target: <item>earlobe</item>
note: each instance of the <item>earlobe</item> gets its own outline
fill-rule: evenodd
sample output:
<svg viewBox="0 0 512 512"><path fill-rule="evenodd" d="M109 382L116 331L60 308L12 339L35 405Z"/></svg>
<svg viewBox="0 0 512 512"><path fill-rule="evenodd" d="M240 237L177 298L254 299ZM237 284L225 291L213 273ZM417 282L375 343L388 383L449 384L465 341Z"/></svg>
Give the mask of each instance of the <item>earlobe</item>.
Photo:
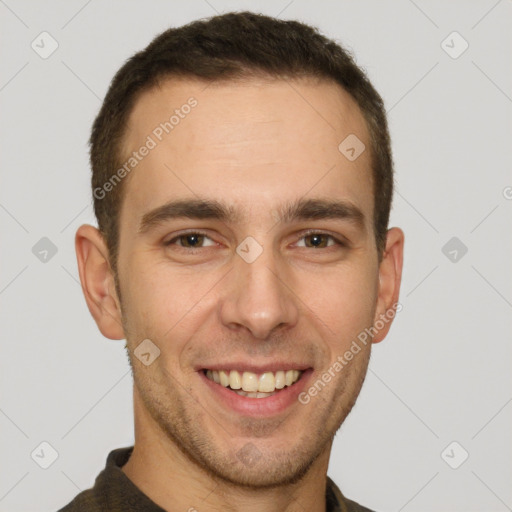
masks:
<svg viewBox="0 0 512 512"><path fill-rule="evenodd" d="M108 250L103 237L97 228L90 225L82 225L77 231L75 238L75 247L81 284L88 308L103 335L110 339L121 339L125 337L122 325L119 301L116 294L114 280L108 258Z"/></svg>
<svg viewBox="0 0 512 512"><path fill-rule="evenodd" d="M401 308L399 304L399 295L403 264L404 232L400 229L395 227L388 230L385 250L379 268L379 278L377 306L374 321L374 325L375 333L372 342L377 343L383 340L388 333L395 315Z"/></svg>

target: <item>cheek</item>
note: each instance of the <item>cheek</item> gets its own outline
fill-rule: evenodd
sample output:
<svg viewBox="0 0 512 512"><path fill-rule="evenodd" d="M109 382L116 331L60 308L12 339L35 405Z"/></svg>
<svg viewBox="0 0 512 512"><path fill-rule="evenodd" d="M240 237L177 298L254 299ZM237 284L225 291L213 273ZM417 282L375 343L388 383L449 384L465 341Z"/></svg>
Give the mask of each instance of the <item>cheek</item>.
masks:
<svg viewBox="0 0 512 512"><path fill-rule="evenodd" d="M145 266L142 257L130 261L130 273L126 283L126 308L125 315L133 331L148 338L152 337L166 343L172 338L173 347L176 347L180 339L190 337L190 323L193 318L202 312L209 303L209 292L218 280L218 275L199 274L188 269L181 270L173 269L165 262L148 262Z"/></svg>
<svg viewBox="0 0 512 512"><path fill-rule="evenodd" d="M316 319L335 340L345 340L353 337L372 324L373 317L376 305L377 293L377 277L367 270L353 267L337 271L328 272L323 279L317 281L313 284L305 276L301 281L300 287L302 291L299 295Z"/></svg>

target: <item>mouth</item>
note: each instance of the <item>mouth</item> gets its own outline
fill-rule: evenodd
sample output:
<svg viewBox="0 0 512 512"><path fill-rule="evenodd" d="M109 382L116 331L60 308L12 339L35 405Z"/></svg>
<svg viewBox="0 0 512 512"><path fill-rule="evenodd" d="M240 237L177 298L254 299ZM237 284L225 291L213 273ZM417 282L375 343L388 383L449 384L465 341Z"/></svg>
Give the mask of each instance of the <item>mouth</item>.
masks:
<svg viewBox="0 0 512 512"><path fill-rule="evenodd" d="M248 371L228 370L217 370L203 369L203 372L207 379L232 391L241 396L253 399L267 398L272 396L287 387L293 386L301 378L303 371L298 369L288 370L268 371L260 373L256 373Z"/></svg>
<svg viewBox="0 0 512 512"><path fill-rule="evenodd" d="M243 370L241 365L236 369L232 368L220 369L223 367L209 368L201 368L196 371L204 385L207 393L204 398L208 407L212 405L212 401L231 413L235 413L244 416L259 419L285 413L289 409L301 404L298 399L300 394L307 386L313 375L313 368L304 366L300 368L289 368L280 370L278 366L263 369L254 367ZM302 409L294 409L298 411Z"/></svg>

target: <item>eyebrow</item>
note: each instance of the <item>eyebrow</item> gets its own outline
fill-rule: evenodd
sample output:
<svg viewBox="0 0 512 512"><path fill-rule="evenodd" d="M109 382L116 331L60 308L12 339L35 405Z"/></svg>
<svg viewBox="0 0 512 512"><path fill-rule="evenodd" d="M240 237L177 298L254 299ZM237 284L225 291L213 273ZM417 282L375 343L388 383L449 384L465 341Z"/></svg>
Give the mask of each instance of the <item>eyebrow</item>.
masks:
<svg viewBox="0 0 512 512"><path fill-rule="evenodd" d="M155 227L169 220L181 218L200 219L198 220L212 219L224 221L234 221L238 220L239 216L233 207L226 206L219 202L214 200L190 199L183 199L181 200L171 201L144 214L141 220L139 228L139 233L143 234Z"/></svg>
<svg viewBox="0 0 512 512"><path fill-rule="evenodd" d="M140 222L139 233L143 234L166 221L182 218L204 220L208 219L234 223L238 222L243 218L243 214L233 206L225 204L215 200L193 199L183 199L168 202L144 214ZM278 209L280 222L289 223L300 220L314 220L335 219L348 221L360 229L365 230L365 217L360 208L350 202L339 200L319 199L302 199L286 204Z"/></svg>
<svg viewBox="0 0 512 512"><path fill-rule="evenodd" d="M362 230L365 228L365 217L361 209L350 202L341 200L321 199L300 199L280 209L280 218L282 222L288 223L299 220L322 220L331 219L349 221Z"/></svg>

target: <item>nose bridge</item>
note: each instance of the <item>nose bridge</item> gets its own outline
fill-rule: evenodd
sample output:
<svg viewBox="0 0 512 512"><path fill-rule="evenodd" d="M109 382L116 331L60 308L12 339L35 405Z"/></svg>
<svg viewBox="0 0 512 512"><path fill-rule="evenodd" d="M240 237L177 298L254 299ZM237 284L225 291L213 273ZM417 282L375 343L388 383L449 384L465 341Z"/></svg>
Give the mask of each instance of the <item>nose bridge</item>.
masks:
<svg viewBox="0 0 512 512"><path fill-rule="evenodd" d="M256 246L255 241L247 239L238 246L234 262L234 268L230 275L230 282L229 291L225 297L222 305L221 314L223 323L231 328L243 326L249 330L255 338L264 339L278 326L291 326L297 322L298 314L297 307L289 290L279 278L278 264L271 248L264 248L260 245Z"/></svg>

